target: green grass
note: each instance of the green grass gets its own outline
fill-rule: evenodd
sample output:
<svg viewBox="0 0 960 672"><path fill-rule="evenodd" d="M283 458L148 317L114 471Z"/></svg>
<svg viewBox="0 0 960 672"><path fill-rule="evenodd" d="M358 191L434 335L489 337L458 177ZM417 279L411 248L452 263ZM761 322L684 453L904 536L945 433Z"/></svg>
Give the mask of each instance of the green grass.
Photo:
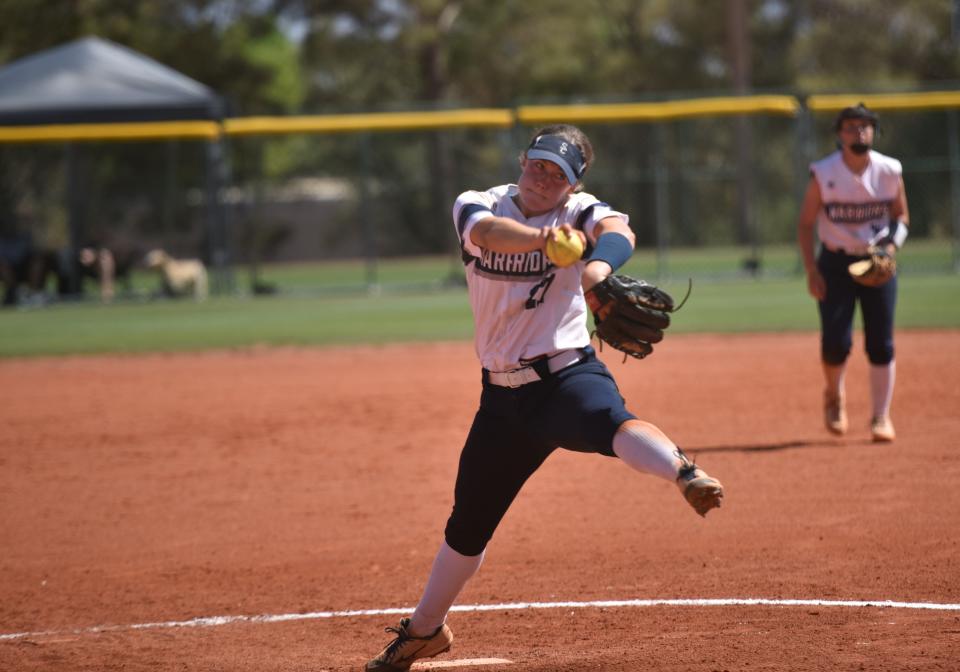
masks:
<svg viewBox="0 0 960 672"><path fill-rule="evenodd" d="M470 339L474 330L465 287L444 283L456 269L447 258L387 261L378 265L379 292L364 290L365 266L359 263L272 266L264 268L260 279L275 284L281 291L273 296L217 296L206 302L130 299L103 306L92 300L76 303L54 303L44 308L0 310L0 357L119 352L177 351L269 345L317 345ZM736 249L671 253L667 273L659 283L678 298L687 290L687 277L693 277L693 292L687 304L675 317L671 333L813 330L818 328L816 305L807 294L803 277L790 270L797 258L786 248L765 254L764 272L755 278L737 270L742 251ZM960 328L960 274L930 271L949 266L950 247L917 246L912 258L903 252L897 322L899 328ZM649 253L640 250L624 271L652 279L655 266ZM134 285L141 297L149 286L149 277L137 277ZM242 274L237 272L237 286L242 287Z"/></svg>
<svg viewBox="0 0 960 672"><path fill-rule="evenodd" d="M401 297L325 297L215 298L201 304L188 301L161 301L146 303L119 303L111 305L54 305L41 309L9 311L0 316L0 356L114 352L172 351L260 345L318 345L440 339L444 340L469 338L473 327L464 292L435 292Z"/></svg>
<svg viewBox="0 0 960 672"><path fill-rule="evenodd" d="M674 318L672 329L676 332L736 332L814 330L820 327L815 301L807 294L805 278L797 277L791 279L718 281L714 282L694 281L693 292L689 301ZM960 328L960 275L902 275L899 280L897 324L901 328ZM665 285L674 296L682 295L682 286Z"/></svg>

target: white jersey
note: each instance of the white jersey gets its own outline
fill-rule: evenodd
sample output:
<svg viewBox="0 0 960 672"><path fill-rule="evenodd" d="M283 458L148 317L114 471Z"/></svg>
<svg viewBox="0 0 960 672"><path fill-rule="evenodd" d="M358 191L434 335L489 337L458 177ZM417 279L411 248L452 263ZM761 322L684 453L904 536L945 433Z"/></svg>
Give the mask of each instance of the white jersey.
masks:
<svg viewBox="0 0 960 672"><path fill-rule="evenodd" d="M569 349L588 346L590 339L587 326L587 309L581 286L581 275L585 262L581 261L563 269L554 266L540 250L515 254L496 253L479 247L471 241L470 233L476 223L490 216L507 217L537 229L558 226L568 223L591 238L596 223L609 216L628 218L588 193L575 193L551 212L527 219L512 199L518 192L515 184L494 187L484 192L468 191L459 196L453 208L453 220L460 242L475 325L475 348L482 366L491 371L507 371L521 366L523 361Z"/></svg>
<svg viewBox="0 0 960 672"><path fill-rule="evenodd" d="M817 219L817 232L820 240L830 249L842 249L849 254L863 254L871 243L888 234L891 209L899 193L902 170L900 161L870 149L868 166L862 175L855 174L843 163L841 151L837 151L810 165L812 175L816 178L821 194L822 206Z"/></svg>

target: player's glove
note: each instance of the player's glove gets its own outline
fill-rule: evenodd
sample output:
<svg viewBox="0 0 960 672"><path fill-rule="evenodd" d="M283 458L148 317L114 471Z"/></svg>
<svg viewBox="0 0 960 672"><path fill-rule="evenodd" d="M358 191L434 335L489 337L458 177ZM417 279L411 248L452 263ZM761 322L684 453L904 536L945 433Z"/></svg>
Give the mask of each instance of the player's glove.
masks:
<svg viewBox="0 0 960 672"><path fill-rule="evenodd" d="M870 287L879 287L886 283L896 275L897 267L895 258L886 251L876 246L871 246L868 250L868 258L852 263L848 266L848 271L854 281L862 285Z"/></svg>
<svg viewBox="0 0 960 672"><path fill-rule="evenodd" d="M672 297L666 292L643 281L623 275L610 275L585 292L585 298L594 316L595 334L604 342L629 356L641 359L652 353L654 344L662 340L664 331L670 324L670 314L680 307L675 305Z"/></svg>

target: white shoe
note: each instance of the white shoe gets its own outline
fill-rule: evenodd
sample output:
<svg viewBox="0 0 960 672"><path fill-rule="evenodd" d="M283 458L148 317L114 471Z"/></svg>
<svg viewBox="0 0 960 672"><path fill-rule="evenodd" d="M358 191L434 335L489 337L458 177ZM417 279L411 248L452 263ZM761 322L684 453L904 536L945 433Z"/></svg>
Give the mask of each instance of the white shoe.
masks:
<svg viewBox="0 0 960 672"><path fill-rule="evenodd" d="M887 415L882 417L874 417L871 421L871 428L872 438L874 442L893 442L896 436L893 424Z"/></svg>

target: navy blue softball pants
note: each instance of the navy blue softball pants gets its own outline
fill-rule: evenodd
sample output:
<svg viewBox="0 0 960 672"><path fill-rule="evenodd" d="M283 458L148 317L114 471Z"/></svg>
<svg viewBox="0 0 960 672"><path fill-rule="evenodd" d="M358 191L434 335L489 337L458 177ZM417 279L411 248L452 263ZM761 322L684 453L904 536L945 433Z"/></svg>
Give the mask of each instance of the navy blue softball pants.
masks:
<svg viewBox="0 0 960 672"><path fill-rule="evenodd" d="M827 290L825 298L819 304L821 327L821 353L823 361L831 365L838 365L845 362L852 348L852 336L855 308L859 300L863 321L866 353L871 364L884 366L894 359L894 319L897 291L897 277L879 287L873 288L863 286L853 281L847 270L848 265L865 257L831 251L823 247L817 261L818 268L825 280Z"/></svg>
<svg viewBox="0 0 960 672"><path fill-rule="evenodd" d="M614 435L622 423L636 417L626 410L623 399L609 370L595 355L592 348L587 348L586 358L541 380L516 388L499 387L484 380L479 408L461 453L454 495L454 507L446 525L445 538L449 546L463 555L474 556L483 551L501 520L526 481L556 448L613 456L612 444Z"/></svg>

